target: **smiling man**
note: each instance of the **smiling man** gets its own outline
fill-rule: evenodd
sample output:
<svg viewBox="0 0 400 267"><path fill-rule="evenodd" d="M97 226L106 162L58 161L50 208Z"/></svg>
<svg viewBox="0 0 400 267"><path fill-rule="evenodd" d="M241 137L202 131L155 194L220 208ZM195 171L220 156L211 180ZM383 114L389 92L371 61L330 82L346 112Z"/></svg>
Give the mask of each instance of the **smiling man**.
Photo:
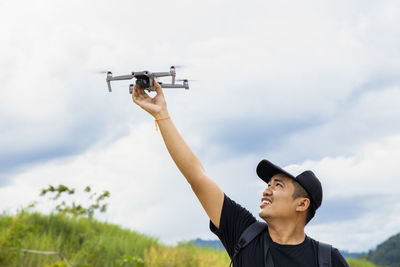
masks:
<svg viewBox="0 0 400 267"><path fill-rule="evenodd" d="M160 85L155 82L157 96L151 97L142 89L135 85L132 96L134 102L153 116L160 129L164 142L173 160L190 185L210 219L210 230L217 235L226 249L235 267L243 266L250 267L340 267L348 265L337 249L328 246L329 250L323 249L327 247L320 244L306 235L304 231L305 225L314 217L316 209L322 204L322 188L320 182L312 171L305 171L295 175L282 169L266 160L262 160L258 165L256 170L259 177L268 184L261 197L259 216L263 219L264 223L257 222L256 218L247 210L229 198L206 173L201 163L183 139L175 127L168 112L166 102ZM320 251L329 251L324 254Z"/></svg>

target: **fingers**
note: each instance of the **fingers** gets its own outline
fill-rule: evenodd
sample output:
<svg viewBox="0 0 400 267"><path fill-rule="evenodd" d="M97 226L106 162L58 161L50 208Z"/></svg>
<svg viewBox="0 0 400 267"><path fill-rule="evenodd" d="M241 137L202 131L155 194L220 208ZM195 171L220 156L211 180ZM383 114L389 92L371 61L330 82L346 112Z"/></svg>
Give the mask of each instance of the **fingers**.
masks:
<svg viewBox="0 0 400 267"><path fill-rule="evenodd" d="M167 114L166 105L163 93L160 85L156 82L155 82L154 86L156 89L157 94L155 97L151 97L146 93L144 89L140 88L139 85L135 85L132 91L132 98L133 102L149 113L156 118L157 114L162 114L162 111Z"/></svg>
<svg viewBox="0 0 400 267"><path fill-rule="evenodd" d="M149 97L145 91L139 87L140 86L136 84L133 89L132 96L133 101L137 104L141 104L139 102Z"/></svg>
<svg viewBox="0 0 400 267"><path fill-rule="evenodd" d="M155 80L154 81L154 86L156 90L157 95L162 95L163 97L163 93L161 85Z"/></svg>
<svg viewBox="0 0 400 267"><path fill-rule="evenodd" d="M137 103L138 97L138 85L135 84L135 85L132 92L132 99L134 103L139 104Z"/></svg>

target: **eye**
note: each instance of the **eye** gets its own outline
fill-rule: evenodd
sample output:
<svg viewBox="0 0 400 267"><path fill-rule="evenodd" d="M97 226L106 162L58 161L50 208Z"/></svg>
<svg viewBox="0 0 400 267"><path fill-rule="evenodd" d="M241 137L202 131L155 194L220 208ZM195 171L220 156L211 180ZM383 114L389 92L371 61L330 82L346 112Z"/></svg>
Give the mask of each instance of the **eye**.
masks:
<svg viewBox="0 0 400 267"><path fill-rule="evenodd" d="M280 183L276 183L277 186L279 186L283 187L284 186Z"/></svg>

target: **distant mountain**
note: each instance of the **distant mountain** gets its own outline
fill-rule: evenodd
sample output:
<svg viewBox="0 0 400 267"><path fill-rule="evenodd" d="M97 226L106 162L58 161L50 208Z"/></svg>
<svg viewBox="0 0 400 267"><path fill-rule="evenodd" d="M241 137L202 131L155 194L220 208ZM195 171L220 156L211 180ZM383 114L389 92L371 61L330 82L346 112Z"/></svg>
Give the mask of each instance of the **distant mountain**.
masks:
<svg viewBox="0 0 400 267"><path fill-rule="evenodd" d="M222 243L218 240L205 240L198 238L196 239L191 241L192 243L201 247L206 247L210 248L223 250L225 249Z"/></svg>
<svg viewBox="0 0 400 267"><path fill-rule="evenodd" d="M378 245L376 249L372 251L370 251L367 255L367 259L372 262L378 265L382 265L392 267L400 267L400 233L398 233L382 243Z"/></svg>
<svg viewBox="0 0 400 267"><path fill-rule="evenodd" d="M365 255L367 253L359 253L361 252L354 253L343 250L340 250L340 252L344 258L359 258Z"/></svg>
<svg viewBox="0 0 400 267"><path fill-rule="evenodd" d="M215 249L219 249L224 250L224 248L222 244L219 240L205 240L198 238L197 239L190 241L193 243L201 247L207 247ZM340 251L342 255L346 258L358 258L366 254L364 253L352 253L345 251Z"/></svg>

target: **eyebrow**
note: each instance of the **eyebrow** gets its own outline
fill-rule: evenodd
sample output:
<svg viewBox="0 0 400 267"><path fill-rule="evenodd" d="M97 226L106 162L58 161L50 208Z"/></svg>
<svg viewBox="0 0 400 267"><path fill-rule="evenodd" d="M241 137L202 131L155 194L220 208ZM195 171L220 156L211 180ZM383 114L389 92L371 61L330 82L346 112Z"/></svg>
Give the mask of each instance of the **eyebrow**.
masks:
<svg viewBox="0 0 400 267"><path fill-rule="evenodd" d="M271 182L280 182L284 185L286 185L284 181L282 179L278 178L273 178Z"/></svg>

